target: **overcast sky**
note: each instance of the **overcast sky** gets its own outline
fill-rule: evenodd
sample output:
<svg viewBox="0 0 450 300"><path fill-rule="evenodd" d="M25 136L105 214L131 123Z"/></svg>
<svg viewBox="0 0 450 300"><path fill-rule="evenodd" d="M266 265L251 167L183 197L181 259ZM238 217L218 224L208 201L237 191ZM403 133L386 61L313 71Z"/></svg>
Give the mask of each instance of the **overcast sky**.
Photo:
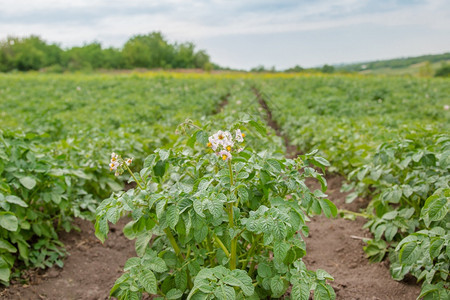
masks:
<svg viewBox="0 0 450 300"><path fill-rule="evenodd" d="M10 35L19 36L38 35L48 42L54 42L66 47L97 41L104 46L120 47L133 35L159 31L171 42L193 41L199 49L205 49L214 62L224 66L247 69L260 65L282 69L298 65L306 67L400 57L450 52L450 0L260 0L163 0L159 1L145 0L74 0L70 1L44 0L0 0L0 40Z"/></svg>

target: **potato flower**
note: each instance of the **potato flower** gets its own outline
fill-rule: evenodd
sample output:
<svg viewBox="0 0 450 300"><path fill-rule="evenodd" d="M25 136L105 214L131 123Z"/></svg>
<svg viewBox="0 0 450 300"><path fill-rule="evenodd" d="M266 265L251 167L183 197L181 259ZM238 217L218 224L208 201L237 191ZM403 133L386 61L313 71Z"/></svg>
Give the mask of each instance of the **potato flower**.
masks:
<svg viewBox="0 0 450 300"><path fill-rule="evenodd" d="M113 152L111 155L111 159L109 165L110 171L114 171L115 172L115 176L118 176L124 172L124 170L128 169L128 166L130 166L132 162L133 159L131 158L123 159L117 154Z"/></svg>
<svg viewBox="0 0 450 300"><path fill-rule="evenodd" d="M223 150L218 153L218 155L223 159L221 160L227 161L232 159L232 157L231 153L225 150Z"/></svg>
<svg viewBox="0 0 450 300"><path fill-rule="evenodd" d="M220 157L225 161L231 160L232 156L232 151L236 151L237 153L242 152L243 148L235 144L242 143L244 140L245 134L241 132L238 128L235 133L235 137L228 131L224 131L220 130L216 133L209 137L208 140L207 146L213 150Z"/></svg>

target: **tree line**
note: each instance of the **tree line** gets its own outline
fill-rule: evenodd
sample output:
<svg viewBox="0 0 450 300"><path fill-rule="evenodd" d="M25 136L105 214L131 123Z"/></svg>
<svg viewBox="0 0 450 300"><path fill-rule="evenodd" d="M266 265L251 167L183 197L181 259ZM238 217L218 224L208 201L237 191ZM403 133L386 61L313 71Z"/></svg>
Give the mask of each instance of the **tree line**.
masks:
<svg viewBox="0 0 450 300"><path fill-rule="evenodd" d="M48 71L58 72L69 71L87 71L97 69L122 69L145 68L162 68L166 69L183 68L198 68L210 70L216 66L211 63L209 55L203 50L196 50L194 44L190 42L180 43L169 43L160 32L154 32L144 35L135 35L126 42L122 48L109 47L105 49L98 41L66 49L57 44L50 44L35 35L21 38L17 37L8 37L0 42L0 72L6 72L16 70L21 71L40 70L44 69Z"/></svg>

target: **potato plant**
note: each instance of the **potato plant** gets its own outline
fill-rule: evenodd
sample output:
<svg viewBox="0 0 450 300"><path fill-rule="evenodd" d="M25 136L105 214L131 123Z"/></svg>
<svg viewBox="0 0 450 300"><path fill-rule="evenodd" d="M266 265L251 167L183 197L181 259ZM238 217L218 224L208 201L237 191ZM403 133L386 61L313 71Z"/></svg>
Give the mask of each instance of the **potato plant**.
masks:
<svg viewBox="0 0 450 300"><path fill-rule="evenodd" d="M449 235L449 208L450 156L449 115L446 106L449 88L448 80L430 80L398 78L330 77L314 76L287 80L267 79L265 85L260 85L275 118L296 145L304 151L317 148L323 156L331 161L333 167L328 169L346 175L350 182L343 190L350 192L346 202L352 202L357 196L373 198L363 213L340 211L344 217L365 216L368 220L365 226L373 233L373 239L368 240L364 250L372 262L380 262L389 255L393 279L401 280L408 272L423 282L421 297L435 297L442 295L447 300L449 286L447 277L449 260L447 243L443 242Z"/></svg>
<svg viewBox="0 0 450 300"><path fill-rule="evenodd" d="M295 159L275 158L267 151L257 152L245 145L245 126L254 126L259 129L260 125L252 121L247 124L235 124L230 131L219 131L209 137L205 130L198 128L171 149L159 149L145 159L143 168L140 172L132 173L126 160L114 154L112 160L120 162L111 166L114 172L130 172L132 181L136 181L136 188L120 193L114 193L98 207L95 229L98 238L104 242L108 232L108 222L115 223L124 215L130 215L131 221L124 227L124 234L135 241L137 257L130 258L125 264L124 273L116 282L110 294L120 299L140 299L144 292L165 299L260 299L265 297L299 299L309 299L311 290L316 299L335 299L335 293L327 281L334 279L324 270L309 271L301 259L307 253L303 236L308 236L308 215L323 213L329 217L337 215L336 206L325 197L326 181L309 163L323 168L329 162L312 154L306 154ZM322 185L322 190L310 191L303 181L308 177L315 177Z"/></svg>

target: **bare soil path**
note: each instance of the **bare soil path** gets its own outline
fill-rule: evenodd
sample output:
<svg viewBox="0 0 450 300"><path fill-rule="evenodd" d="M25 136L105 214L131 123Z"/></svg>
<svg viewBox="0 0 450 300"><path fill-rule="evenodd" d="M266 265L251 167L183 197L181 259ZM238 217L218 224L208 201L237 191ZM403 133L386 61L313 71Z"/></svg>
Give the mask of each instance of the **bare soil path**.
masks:
<svg viewBox="0 0 450 300"><path fill-rule="evenodd" d="M404 300L416 299L420 292L419 286L414 283L398 282L392 279L389 272L389 265L387 261L371 264L366 257L363 250L364 242L360 239L354 237L372 237L369 231L362 228L366 220L360 217L353 221L340 218L329 219L324 216L315 216L308 225L310 230L310 236L306 238L307 254L304 261L311 270L324 269L336 279L331 284L335 290L338 299L350 300L355 299ZM344 178L338 175L327 176L328 188L327 193L328 197L338 208L357 212L368 205L368 200L358 198L351 204L345 204L346 194L340 191ZM291 144L288 137L282 134L281 128L273 118L265 99L257 89L253 89L259 103L266 112L266 123L284 140L288 157L293 157L299 154L297 147ZM320 189L320 184L316 181L312 180L307 182L308 186L313 189Z"/></svg>
<svg viewBox="0 0 450 300"><path fill-rule="evenodd" d="M64 265L62 269L56 266L42 272L30 271L30 282L26 284L14 283L8 288L0 292L0 299L49 299L53 300L72 299L94 300L103 299L108 299L110 290L114 284L115 280L122 274L124 265L127 259L136 255L134 248L134 242L127 239L122 233L122 229L128 221L124 218L115 225L110 226L110 232L104 245L95 237L93 224L88 221L76 220L76 224L80 227L81 232L62 233L60 237L70 254L64 261Z"/></svg>

